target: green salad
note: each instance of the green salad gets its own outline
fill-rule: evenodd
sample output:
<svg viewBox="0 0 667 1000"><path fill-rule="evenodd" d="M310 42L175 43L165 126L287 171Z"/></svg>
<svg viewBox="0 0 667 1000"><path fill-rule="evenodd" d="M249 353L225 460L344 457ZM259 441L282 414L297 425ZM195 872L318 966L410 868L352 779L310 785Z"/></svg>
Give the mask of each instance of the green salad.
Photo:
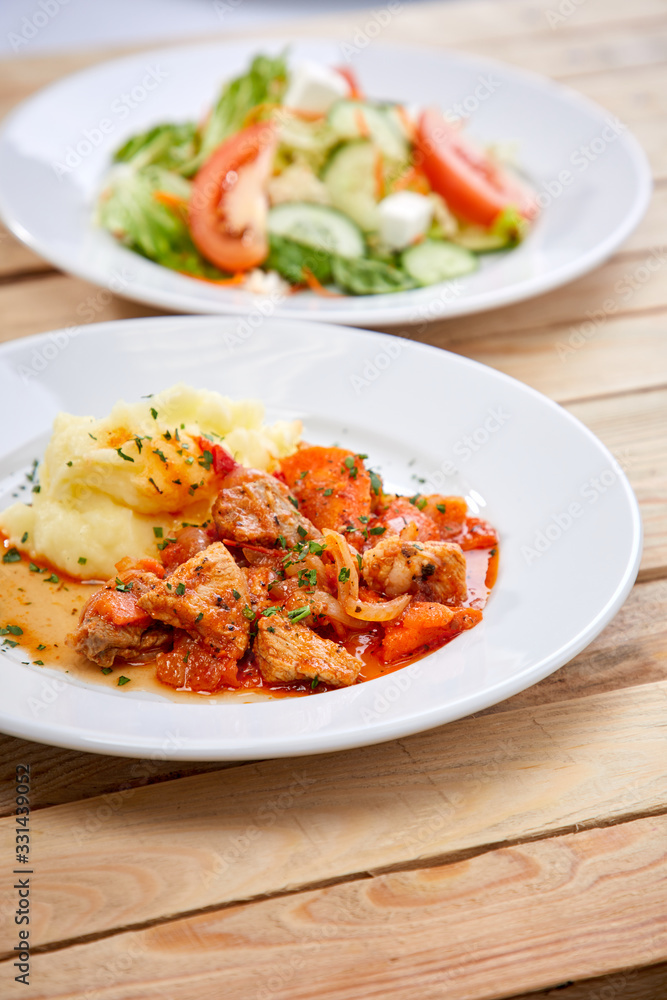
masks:
<svg viewBox="0 0 667 1000"><path fill-rule="evenodd" d="M163 266L197 279L236 285L261 293L278 286L287 291L308 288L325 295L364 295L390 293L431 285L465 275L477 268L479 254L511 248L523 239L537 210L533 192L491 153L472 145L459 125L432 107L411 115L404 106L365 98L350 69L335 69L306 61L289 66L285 56L258 55L244 74L226 83L204 123L163 123L132 137L118 150L98 202L97 221L128 248Z"/></svg>

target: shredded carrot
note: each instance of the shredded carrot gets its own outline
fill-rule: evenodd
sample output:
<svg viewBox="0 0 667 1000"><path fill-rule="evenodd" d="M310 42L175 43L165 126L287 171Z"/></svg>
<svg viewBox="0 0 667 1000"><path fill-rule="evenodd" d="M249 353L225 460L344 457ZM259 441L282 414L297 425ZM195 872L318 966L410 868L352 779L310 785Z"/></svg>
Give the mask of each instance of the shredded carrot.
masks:
<svg viewBox="0 0 667 1000"><path fill-rule="evenodd" d="M350 67L342 67L335 67L336 71L346 80L350 89L349 98L355 100L363 100L364 96L356 76Z"/></svg>
<svg viewBox="0 0 667 1000"><path fill-rule="evenodd" d="M385 185L383 163L382 155L378 152L375 159L374 168L374 172L376 192L376 199L379 201L383 199L385 194Z"/></svg>
<svg viewBox="0 0 667 1000"><path fill-rule="evenodd" d="M188 204L187 200L170 192L158 190L153 193L154 199L166 207L176 211L182 212L187 211Z"/></svg>
<svg viewBox="0 0 667 1000"><path fill-rule="evenodd" d="M317 294L327 298L336 297L344 297L339 293L331 291L323 286L309 268L303 267L303 273L307 284L310 289Z"/></svg>
<svg viewBox="0 0 667 1000"><path fill-rule="evenodd" d="M203 276L195 275L186 271L178 271L178 272L196 280L220 286L233 286L242 284L245 280L247 276L247 272L238 272L229 278L218 279L208 278Z"/></svg>
<svg viewBox="0 0 667 1000"><path fill-rule="evenodd" d="M396 105L396 111L404 127L410 141L415 142L415 127L413 122L410 118L404 106L400 105Z"/></svg>
<svg viewBox="0 0 667 1000"><path fill-rule="evenodd" d="M365 117L361 109L356 109L355 118L358 130L361 137L366 139L370 138L370 131Z"/></svg>

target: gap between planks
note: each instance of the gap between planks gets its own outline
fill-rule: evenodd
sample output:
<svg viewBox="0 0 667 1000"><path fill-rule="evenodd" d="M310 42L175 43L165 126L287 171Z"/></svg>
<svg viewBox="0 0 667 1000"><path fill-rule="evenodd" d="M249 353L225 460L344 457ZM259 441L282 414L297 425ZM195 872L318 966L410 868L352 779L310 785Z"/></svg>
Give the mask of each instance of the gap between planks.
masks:
<svg viewBox="0 0 667 1000"><path fill-rule="evenodd" d="M270 996L277 1000L356 1000L360 995L388 1000L494 1000L517 997L517 991L552 988L566 979L582 979L659 963L667 956L667 929L664 916L667 816L497 850L466 861L424 870L399 872L231 907L33 956L33 973L44 986L34 1000L83 1000L85 990L104 988L105 1000L169 997L173 1000L208 1000L222 984L228 1000Z"/></svg>

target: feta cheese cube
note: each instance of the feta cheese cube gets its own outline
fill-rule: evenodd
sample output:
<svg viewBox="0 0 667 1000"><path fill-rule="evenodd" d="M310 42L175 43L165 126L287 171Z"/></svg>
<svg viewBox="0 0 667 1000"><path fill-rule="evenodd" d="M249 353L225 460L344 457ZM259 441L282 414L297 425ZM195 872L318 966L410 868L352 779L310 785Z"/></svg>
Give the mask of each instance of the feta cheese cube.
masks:
<svg viewBox="0 0 667 1000"><path fill-rule="evenodd" d="M342 75L334 70L311 61L304 61L296 64L291 71L289 83L283 99L284 106L319 113L326 113L336 101L349 95L349 85Z"/></svg>
<svg viewBox="0 0 667 1000"><path fill-rule="evenodd" d="M429 197L410 191L402 191L390 195L381 201L378 208L380 222L379 231L382 242L392 249L397 250L407 247L418 237L424 234L430 226L433 213L433 206Z"/></svg>

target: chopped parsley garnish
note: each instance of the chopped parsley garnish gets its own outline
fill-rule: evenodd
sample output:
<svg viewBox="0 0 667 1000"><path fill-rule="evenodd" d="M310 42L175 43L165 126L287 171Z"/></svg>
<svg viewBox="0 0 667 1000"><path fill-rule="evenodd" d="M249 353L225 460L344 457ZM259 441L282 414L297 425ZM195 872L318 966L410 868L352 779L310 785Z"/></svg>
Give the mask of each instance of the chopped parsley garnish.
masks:
<svg viewBox="0 0 667 1000"><path fill-rule="evenodd" d="M25 544L27 542L29 535L27 531L23 533L21 540L21 544Z"/></svg>
<svg viewBox="0 0 667 1000"><path fill-rule="evenodd" d="M41 573L46 571L32 562L30 562L29 566L29 571L34 572Z"/></svg>
<svg viewBox="0 0 667 1000"><path fill-rule="evenodd" d="M496 555L497 551L497 550L495 547L490 550L489 555L490 557L494 557Z"/></svg>
<svg viewBox="0 0 667 1000"><path fill-rule="evenodd" d="M364 515L360 515L358 519L363 524L367 524L370 520L369 516Z"/></svg>
<svg viewBox="0 0 667 1000"><path fill-rule="evenodd" d="M371 484L371 490L375 495L379 495L381 491L382 485L381 479L376 473L369 469L369 473Z"/></svg>
<svg viewBox="0 0 667 1000"><path fill-rule="evenodd" d="M297 528L297 532L302 540L306 538L308 533L306 529L301 525L300 524Z"/></svg>
<svg viewBox="0 0 667 1000"><path fill-rule="evenodd" d="M272 626L268 626L266 630L272 633L275 633L275 628Z"/></svg>
<svg viewBox="0 0 667 1000"><path fill-rule="evenodd" d="M170 537L162 541L157 543L157 547L159 551L163 551L168 545L176 543L177 539L174 537Z"/></svg>
<svg viewBox="0 0 667 1000"><path fill-rule="evenodd" d="M164 464L168 464L167 459L164 454L160 449L153 449L152 453L156 455Z"/></svg>
<svg viewBox="0 0 667 1000"><path fill-rule="evenodd" d="M117 685L119 686L123 686L129 683L131 679L123 675L121 675L118 679Z"/></svg>
<svg viewBox="0 0 667 1000"><path fill-rule="evenodd" d="M97 441L97 437L95 437L92 433L88 432L88 436L92 439L96 441Z"/></svg>
<svg viewBox="0 0 667 1000"><path fill-rule="evenodd" d="M180 485L182 484L180 479L175 479L171 481L174 484Z"/></svg>
<svg viewBox="0 0 667 1000"><path fill-rule="evenodd" d="M112 668L110 667L101 667L101 672L105 675L112 673Z"/></svg>
<svg viewBox="0 0 667 1000"><path fill-rule="evenodd" d="M183 658L183 662L187 665L189 658L191 654L191 650L189 650L184 654Z"/></svg>
<svg viewBox="0 0 667 1000"><path fill-rule="evenodd" d="M326 545L313 540L310 540L308 547L308 551L310 554L321 555L326 547Z"/></svg>
<svg viewBox="0 0 667 1000"><path fill-rule="evenodd" d="M46 645L40 643L36 648L39 651L46 649Z"/></svg>
<svg viewBox="0 0 667 1000"><path fill-rule="evenodd" d="M36 485L32 487L32 492L35 493L40 493L41 491L41 487L40 485Z"/></svg>
<svg viewBox="0 0 667 1000"><path fill-rule="evenodd" d="M309 616L311 612L311 608L310 605L305 605L288 612L288 618L295 623L300 621Z"/></svg>
<svg viewBox="0 0 667 1000"><path fill-rule="evenodd" d="M427 500L423 497L416 493L413 497L408 498L410 503L417 507L420 511L424 509L427 504Z"/></svg>
<svg viewBox="0 0 667 1000"><path fill-rule="evenodd" d="M172 437L171 433L167 430L163 435L163 438L168 441L170 441Z"/></svg>
<svg viewBox="0 0 667 1000"><path fill-rule="evenodd" d="M298 576L298 587L304 587L308 586L314 588L317 582L317 574L315 569L308 570L300 570Z"/></svg>
<svg viewBox="0 0 667 1000"><path fill-rule="evenodd" d="M186 589L184 583L180 582L176 587L176 594L179 596L183 596L185 593Z"/></svg>
<svg viewBox="0 0 667 1000"><path fill-rule="evenodd" d="M37 665L42 666L44 665L44 662L41 660L35 660L37 661L33 661L33 665Z"/></svg>
<svg viewBox="0 0 667 1000"><path fill-rule="evenodd" d="M343 465L349 470L354 467L354 458L350 456L347 456L344 460Z"/></svg>
<svg viewBox="0 0 667 1000"><path fill-rule="evenodd" d="M383 526L378 525L370 529L370 535L381 535L385 533L387 529Z"/></svg>
<svg viewBox="0 0 667 1000"><path fill-rule="evenodd" d="M276 542L277 545L282 548L285 549L287 548L287 543L285 537L282 535L278 535Z"/></svg>
<svg viewBox="0 0 667 1000"><path fill-rule="evenodd" d="M289 502L296 508L294 509L298 509L299 505L298 500L290 495L288 498Z"/></svg>
<svg viewBox="0 0 667 1000"><path fill-rule="evenodd" d="M26 473L26 477L28 481L33 482L35 477L38 465L38 459L34 459L32 464L31 473Z"/></svg>
<svg viewBox="0 0 667 1000"><path fill-rule="evenodd" d="M157 485L152 477L149 477L148 481L150 482L159 494L162 494L163 492Z"/></svg>
<svg viewBox="0 0 667 1000"><path fill-rule="evenodd" d="M134 462L134 458L122 452L122 446L116 449L117 454L125 461Z"/></svg>
<svg viewBox="0 0 667 1000"><path fill-rule="evenodd" d="M44 582L55 583L60 583L59 578L56 574L52 573L51 573L49 577L45 578Z"/></svg>
<svg viewBox="0 0 667 1000"><path fill-rule="evenodd" d="M319 675L314 675L316 676L312 679L311 686L311 690L315 690L319 683Z"/></svg>
<svg viewBox="0 0 667 1000"><path fill-rule="evenodd" d="M3 645L5 645L13 648L17 646L18 644L19 643L14 640L6 639L3 640Z"/></svg>
<svg viewBox="0 0 667 1000"><path fill-rule="evenodd" d="M362 558L361 554L357 553L356 556L357 561L359 570L360 572L362 569Z"/></svg>
<svg viewBox="0 0 667 1000"><path fill-rule="evenodd" d="M246 604L243 609L243 615L250 621L254 620L255 616L255 612Z"/></svg>
<svg viewBox="0 0 667 1000"><path fill-rule="evenodd" d="M151 407L150 410L151 415L154 420L156 420L158 415L158 411L155 408Z"/></svg>
<svg viewBox="0 0 667 1000"><path fill-rule="evenodd" d="M349 581L350 577L350 569L347 567L343 567L340 571L338 578L339 582L345 582Z"/></svg>
<svg viewBox="0 0 667 1000"><path fill-rule="evenodd" d="M81 565L85 565L87 562L87 558L85 557L80 556L78 559L78 564Z"/></svg>
<svg viewBox="0 0 667 1000"><path fill-rule="evenodd" d="M142 438L137 435L134 439L138 452L141 453L142 449Z"/></svg>
<svg viewBox="0 0 667 1000"><path fill-rule="evenodd" d="M310 470L305 470L299 474L299 479L303 480L308 474L308 471Z"/></svg>
<svg viewBox="0 0 667 1000"><path fill-rule="evenodd" d="M116 577L115 582L115 590L121 592L129 592L132 588L132 583L125 583L118 577Z"/></svg>
<svg viewBox="0 0 667 1000"><path fill-rule="evenodd" d="M262 611L262 616L269 617L278 613L279 609L275 605L267 608Z"/></svg>
<svg viewBox="0 0 667 1000"><path fill-rule="evenodd" d="M209 471L211 467L213 460L213 453L209 450L204 450L203 455L197 459L198 464L202 467L207 471Z"/></svg>
<svg viewBox="0 0 667 1000"><path fill-rule="evenodd" d="M2 561L6 564L13 563L21 561L21 555L16 547L11 547L4 553Z"/></svg>
<svg viewBox="0 0 667 1000"><path fill-rule="evenodd" d="M436 504L436 508L440 513L445 514L446 512L446 505L441 503L437 503L439 504Z"/></svg>
<svg viewBox="0 0 667 1000"><path fill-rule="evenodd" d="M204 617L203 612L201 612L196 616L195 620L195 624L196 623L200 622L203 618Z"/></svg>
<svg viewBox="0 0 667 1000"><path fill-rule="evenodd" d="M155 538L163 538L163 528L158 526L154 527L153 528L153 533Z"/></svg>
<svg viewBox="0 0 667 1000"><path fill-rule="evenodd" d="M331 488L327 488L326 490L325 488L323 495L327 497L332 495L333 493L333 489Z"/></svg>
<svg viewBox="0 0 667 1000"><path fill-rule="evenodd" d="M233 589L232 592L234 599L238 601L239 600L241 596L239 592L235 589Z"/></svg>
<svg viewBox="0 0 667 1000"><path fill-rule="evenodd" d="M71 460L66 463L66 464L68 467L72 467L73 463Z"/></svg>
<svg viewBox="0 0 667 1000"><path fill-rule="evenodd" d="M18 636L23 634L23 630L19 626L13 625L9 625L4 628L0 628L0 635L12 634Z"/></svg>

